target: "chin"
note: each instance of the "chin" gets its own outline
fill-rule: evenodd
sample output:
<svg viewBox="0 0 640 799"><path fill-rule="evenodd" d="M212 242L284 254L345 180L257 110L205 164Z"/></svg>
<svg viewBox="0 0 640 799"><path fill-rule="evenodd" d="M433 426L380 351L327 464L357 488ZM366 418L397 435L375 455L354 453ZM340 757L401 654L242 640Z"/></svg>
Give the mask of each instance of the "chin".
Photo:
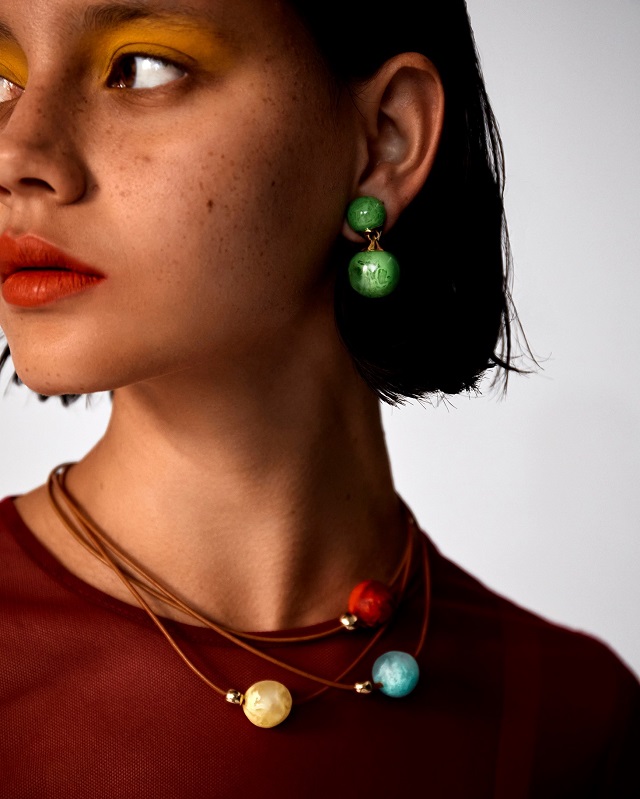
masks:
<svg viewBox="0 0 640 799"><path fill-rule="evenodd" d="M102 390L90 387L85 383L81 383L74 381L56 381L43 378L39 378L29 373L25 375L16 370L19 378L25 386L34 392L43 396L52 397L64 395L76 395L96 393Z"/></svg>
<svg viewBox="0 0 640 799"><path fill-rule="evenodd" d="M56 359L52 365L50 360L48 364L43 364L32 358L27 361L23 361L18 357L14 357L12 352L12 358L15 371L22 383L31 390L41 395L53 397L68 394L88 394L101 392L111 388L110 382L104 374L96 375L90 367L83 371L77 360L72 368L65 368L65 364Z"/></svg>

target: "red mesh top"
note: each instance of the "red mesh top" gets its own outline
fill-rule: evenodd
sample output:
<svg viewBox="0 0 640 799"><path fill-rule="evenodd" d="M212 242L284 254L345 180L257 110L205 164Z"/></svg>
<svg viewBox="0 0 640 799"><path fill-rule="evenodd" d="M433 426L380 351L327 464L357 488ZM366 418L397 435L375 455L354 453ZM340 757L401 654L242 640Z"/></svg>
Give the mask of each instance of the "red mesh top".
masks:
<svg viewBox="0 0 640 799"><path fill-rule="evenodd" d="M420 657L421 681L413 693L401 700L332 690L296 708L283 724L267 731L253 726L241 711L213 692L185 666L143 611L106 595L68 572L26 528L10 499L0 502L0 796L15 799L45 797L72 799L185 799L252 796L339 799L421 796L431 799L640 797L640 685L635 677L606 645L587 635L557 626L498 596L446 558L427 538L432 576L432 607L427 642ZM167 620L167 626L194 661L218 685L243 689L261 679L279 679L297 696L316 688L246 653L208 629ZM310 644L274 644L267 650L312 672L334 678L356 656L369 632L342 633ZM365 679L376 654L392 649L413 651L419 631L424 598L418 569L409 593L378 648L352 678Z"/></svg>

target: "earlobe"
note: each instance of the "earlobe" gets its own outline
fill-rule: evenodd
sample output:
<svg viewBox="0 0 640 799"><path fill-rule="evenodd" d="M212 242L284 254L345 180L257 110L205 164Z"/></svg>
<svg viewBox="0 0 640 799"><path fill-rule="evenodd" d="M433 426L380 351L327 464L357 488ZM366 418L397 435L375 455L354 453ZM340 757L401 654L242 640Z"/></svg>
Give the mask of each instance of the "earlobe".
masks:
<svg viewBox="0 0 640 799"><path fill-rule="evenodd" d="M440 139L444 116L444 92L438 71L429 59L418 53L402 53L387 61L373 78L354 90L353 96L360 119L360 133L367 146L362 148L362 163L358 165L357 178L353 192L353 197L368 195L379 198L385 205L387 216L386 229L390 228L425 183L434 161ZM343 234L355 242L360 240L345 222Z"/></svg>

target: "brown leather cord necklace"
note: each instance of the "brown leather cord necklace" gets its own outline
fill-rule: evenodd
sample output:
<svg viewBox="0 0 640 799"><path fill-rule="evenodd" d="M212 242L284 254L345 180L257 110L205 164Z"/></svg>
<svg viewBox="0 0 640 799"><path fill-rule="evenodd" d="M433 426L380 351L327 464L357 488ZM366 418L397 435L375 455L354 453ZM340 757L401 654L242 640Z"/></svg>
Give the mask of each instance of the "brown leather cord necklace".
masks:
<svg viewBox="0 0 640 799"><path fill-rule="evenodd" d="M343 614L334 626L312 634L275 637L233 630L205 617L148 574L104 534L79 506L66 487L66 476L73 463L64 463L53 469L47 483L49 497L56 514L65 527L84 548L115 572L185 664L208 686L232 704L241 706L249 720L260 727L271 727L281 723L289 715L293 702L290 691L278 681L264 680L254 684L243 693L235 689L224 690L212 682L182 651L144 597L142 591L181 611L246 651L281 668L321 685L320 689L309 695L296 699L296 705L309 701L331 688L367 695L377 689L391 696L403 696L413 690L418 679L417 658L424 645L429 618L431 583L425 536L420 535L425 592L424 610L419 639L413 655L402 652L385 653L373 665L373 680L346 683L340 681L358 665L383 635L392 617L393 609L402 600L410 577L414 543L418 530L416 522L407 506L402 502L408 533L405 549L388 587L376 581L366 581L356 586L349 599L349 612ZM274 643L306 642L353 630L360 626L379 626L356 659L333 680L312 674L271 656L251 645L247 640ZM126 565L130 572L121 566L119 561Z"/></svg>

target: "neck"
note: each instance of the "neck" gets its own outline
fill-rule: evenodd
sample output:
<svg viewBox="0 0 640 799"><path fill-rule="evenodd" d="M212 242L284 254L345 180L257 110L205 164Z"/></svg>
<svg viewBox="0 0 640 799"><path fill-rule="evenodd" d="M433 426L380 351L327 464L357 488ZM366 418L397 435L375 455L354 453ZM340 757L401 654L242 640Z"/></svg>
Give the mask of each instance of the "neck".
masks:
<svg viewBox="0 0 640 799"><path fill-rule="evenodd" d="M313 624L344 612L350 588L365 578L388 580L400 558L405 540L402 516L394 490L377 400L353 369L350 358L337 342L334 351L317 354L314 364L308 364L309 347L304 348L306 363L291 357L288 365L279 363L275 370L256 363L248 387L246 363L242 373L225 373L228 382L212 391L212 376L196 371L128 386L115 392L112 416L106 434L96 447L69 473L68 488L101 529L155 577L204 615L240 630L279 629Z"/></svg>

